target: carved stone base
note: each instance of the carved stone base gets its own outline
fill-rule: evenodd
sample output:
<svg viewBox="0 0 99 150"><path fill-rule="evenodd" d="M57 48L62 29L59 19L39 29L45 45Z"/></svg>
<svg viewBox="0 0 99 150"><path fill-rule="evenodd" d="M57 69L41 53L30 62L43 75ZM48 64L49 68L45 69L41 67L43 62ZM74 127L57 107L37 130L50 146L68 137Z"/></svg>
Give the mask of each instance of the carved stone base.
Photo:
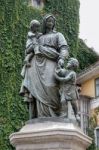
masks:
<svg viewBox="0 0 99 150"><path fill-rule="evenodd" d="M10 141L12 145L17 149L15 150L86 150L86 149L91 143L91 138L90 138L83 133L76 125L73 124L71 120L66 120L58 118L43 118L41 119L35 119L29 122L18 132L14 133L10 135Z"/></svg>

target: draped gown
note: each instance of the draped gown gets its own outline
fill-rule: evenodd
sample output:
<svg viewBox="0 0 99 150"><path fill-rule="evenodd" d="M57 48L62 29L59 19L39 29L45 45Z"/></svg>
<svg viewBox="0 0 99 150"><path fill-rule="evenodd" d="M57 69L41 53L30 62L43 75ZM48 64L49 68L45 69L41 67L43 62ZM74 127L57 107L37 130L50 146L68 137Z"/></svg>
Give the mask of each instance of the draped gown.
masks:
<svg viewBox="0 0 99 150"><path fill-rule="evenodd" d="M29 96L34 98L35 100L36 105L33 107L36 107L36 116L39 117L49 117L58 116L59 114L60 104L59 89L59 85L56 80L54 75L57 62L59 58L65 59L68 53L67 47L67 43L64 37L61 33L54 31L53 32L46 34L45 34L40 37L38 43L39 41L40 48L39 46L40 51L39 53L34 55L31 61L31 67L27 68L26 69L25 76L23 80L21 89L20 94L23 96L29 95L28 96L29 99Z"/></svg>

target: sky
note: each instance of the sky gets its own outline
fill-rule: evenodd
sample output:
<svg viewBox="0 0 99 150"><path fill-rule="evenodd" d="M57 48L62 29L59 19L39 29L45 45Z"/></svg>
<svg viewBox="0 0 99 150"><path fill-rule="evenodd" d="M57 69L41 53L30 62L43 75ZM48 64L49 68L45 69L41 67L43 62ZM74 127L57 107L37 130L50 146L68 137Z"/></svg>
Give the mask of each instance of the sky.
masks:
<svg viewBox="0 0 99 150"><path fill-rule="evenodd" d="M99 0L80 0L80 30L79 37L83 39L88 46L94 48L94 49L99 55Z"/></svg>

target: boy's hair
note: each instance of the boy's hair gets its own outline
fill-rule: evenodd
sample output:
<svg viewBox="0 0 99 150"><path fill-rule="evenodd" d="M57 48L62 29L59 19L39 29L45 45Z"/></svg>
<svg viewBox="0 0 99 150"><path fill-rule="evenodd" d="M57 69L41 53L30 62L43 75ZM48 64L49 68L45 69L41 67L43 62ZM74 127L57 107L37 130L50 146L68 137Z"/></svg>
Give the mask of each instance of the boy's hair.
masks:
<svg viewBox="0 0 99 150"><path fill-rule="evenodd" d="M33 28L33 26L37 25L40 26L40 22L37 20L32 20L30 23L30 30L34 29Z"/></svg>
<svg viewBox="0 0 99 150"><path fill-rule="evenodd" d="M74 68L78 68L79 67L79 63L77 59L72 57L69 59L70 64L71 63L73 67Z"/></svg>

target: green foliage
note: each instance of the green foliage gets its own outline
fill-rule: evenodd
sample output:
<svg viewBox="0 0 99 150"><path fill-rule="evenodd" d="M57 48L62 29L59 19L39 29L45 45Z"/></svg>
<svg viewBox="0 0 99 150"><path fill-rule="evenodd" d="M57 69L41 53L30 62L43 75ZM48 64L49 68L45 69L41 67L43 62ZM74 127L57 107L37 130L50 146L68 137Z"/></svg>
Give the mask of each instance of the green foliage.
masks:
<svg viewBox="0 0 99 150"><path fill-rule="evenodd" d="M99 149L96 148L95 140L94 131L94 130L97 126L97 116L99 111L99 107L98 106L95 110L94 108L94 112L91 118L90 119L89 125L90 123L88 130L88 134L92 139L92 143L88 149L86 150L99 150Z"/></svg>
<svg viewBox="0 0 99 150"><path fill-rule="evenodd" d="M81 38L80 40L79 38L78 43L78 49L77 58L79 61L80 66L80 70L82 70L87 67L99 60L99 56L93 49L88 47Z"/></svg>
<svg viewBox="0 0 99 150"><path fill-rule="evenodd" d="M96 150L95 140L94 133L94 127L89 127L88 129L88 133L90 134L88 134L92 139L92 143L88 148L87 150ZM90 123L91 123L91 122L90 121Z"/></svg>
<svg viewBox="0 0 99 150"><path fill-rule="evenodd" d="M62 32L65 36L69 45L70 49L70 55L76 57L77 55L79 60L80 58L81 60L80 53L78 50L78 42L79 20L79 1L77 0L46 0L45 2L45 6L44 10L41 10L35 9L27 5L28 0L0 0L0 55L0 149L3 150L11 150L13 149L9 142L9 135L14 132L19 130L24 123L27 119L28 118L28 114L26 106L25 106L23 101L18 94L20 89L22 79L21 78L20 74L24 57L25 43L29 24L32 19L36 19L41 20L43 15L47 13L52 13L56 16L57 22L57 31ZM84 61L82 61L82 65L81 70L84 67L83 64ZM85 55L83 52L81 56ZM79 46L81 50L81 48L83 46Z"/></svg>
<svg viewBox="0 0 99 150"><path fill-rule="evenodd" d="M92 139L92 143L88 148L87 150L96 150L95 140L94 131L94 130L96 126L96 119L93 115L93 117L91 117L89 122L90 124L88 130L88 134Z"/></svg>
<svg viewBox="0 0 99 150"><path fill-rule="evenodd" d="M0 149L3 150L8 150L13 149L9 143L9 135L13 132L17 131L24 124L27 119L27 109L24 104L22 98L19 97L19 92L22 80L20 76L20 74L22 66L22 61L24 57L25 44L28 27L30 21L34 18L40 19L42 12L36 10L30 7L28 7L24 4L22 4L21 0L1 0L0 3L0 11L1 9L0 16L0 66Z"/></svg>

